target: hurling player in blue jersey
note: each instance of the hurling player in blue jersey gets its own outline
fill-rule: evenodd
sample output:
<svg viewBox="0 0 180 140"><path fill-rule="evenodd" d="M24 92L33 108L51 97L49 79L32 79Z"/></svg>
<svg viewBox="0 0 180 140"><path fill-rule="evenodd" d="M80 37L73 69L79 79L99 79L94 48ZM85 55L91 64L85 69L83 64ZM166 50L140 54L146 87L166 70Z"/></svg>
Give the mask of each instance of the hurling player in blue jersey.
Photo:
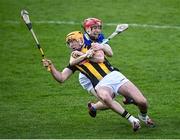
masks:
<svg viewBox="0 0 180 140"><path fill-rule="evenodd" d="M83 21L83 25L82 25L85 32L83 35L84 39L84 44L90 48L92 46L97 44L95 43L101 43L105 39L103 34L102 33L102 21L100 19L94 18L88 18ZM79 74L79 81L82 87L90 93L97 97L96 93L91 82L84 74L80 73ZM96 115L96 110L102 110L108 108L102 102L101 102L94 103L88 103L89 113L92 117L95 117ZM106 56L111 57L112 57L111 51L108 51L111 49L109 45L110 44L104 44L105 47L103 48L106 49L102 51L104 51ZM123 103L126 104L134 103L135 104L131 98L126 97L126 98L123 99ZM73 55L78 55L79 52L74 50Z"/></svg>
<svg viewBox="0 0 180 140"><path fill-rule="evenodd" d="M89 19L85 19L83 25L85 31L84 36L84 44L88 46L89 48L94 46L97 45L97 46L101 44L98 43L101 43L103 41L104 37L102 33L101 32L102 24L101 20L100 20L96 18L87 18ZM97 93L95 91L91 82L84 74L80 73L79 75L79 79L81 86L85 89L90 92L97 97ZM99 99L100 101L94 104L93 103L89 103L88 106L89 110L89 114L93 117L97 116L96 115L96 110L99 110L109 108L102 102L103 101ZM106 46L102 46L103 50L107 56L111 57L113 53L112 54L111 49L109 45L107 44L104 45ZM124 104L134 103L136 105L138 104L132 100L133 99L127 96L123 96L126 97L123 99ZM148 126L152 127L154 126L154 122L148 117L149 116L143 115L146 116L146 121L144 121ZM140 117L141 121L142 119L141 114ZM97 43L94 43L95 42Z"/></svg>

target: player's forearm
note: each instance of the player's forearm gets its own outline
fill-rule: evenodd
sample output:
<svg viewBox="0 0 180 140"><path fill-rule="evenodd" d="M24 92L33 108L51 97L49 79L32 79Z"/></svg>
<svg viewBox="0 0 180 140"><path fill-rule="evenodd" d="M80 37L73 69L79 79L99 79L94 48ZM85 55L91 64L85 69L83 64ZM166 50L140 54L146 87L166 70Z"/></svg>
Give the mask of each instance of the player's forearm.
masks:
<svg viewBox="0 0 180 140"><path fill-rule="evenodd" d="M113 56L113 52L111 48L108 44L104 44L102 49L104 52L106 56L111 57Z"/></svg>
<svg viewBox="0 0 180 140"><path fill-rule="evenodd" d="M97 57L93 57L89 59L89 60L93 62L98 63L104 62L104 55L103 57L101 56L95 56Z"/></svg>
<svg viewBox="0 0 180 140"><path fill-rule="evenodd" d="M55 65L51 64L50 69L51 69L51 73L54 79L57 81L61 83L63 83L65 80L62 75L62 73L57 70L54 66Z"/></svg>
<svg viewBox="0 0 180 140"><path fill-rule="evenodd" d="M84 54L76 58L72 58L70 61L70 65L72 66L78 64L82 61L87 58L87 54Z"/></svg>
<svg viewBox="0 0 180 140"><path fill-rule="evenodd" d="M42 59L43 66L46 68L47 68L48 72L49 70L55 80L61 83L68 79L71 75L72 74L72 70L68 68L63 69L63 71L61 72L56 69L51 60L47 59Z"/></svg>
<svg viewBox="0 0 180 140"><path fill-rule="evenodd" d="M90 62L91 61L98 63L104 62L104 52L101 48L101 50L95 51L95 52L92 58L90 58Z"/></svg>

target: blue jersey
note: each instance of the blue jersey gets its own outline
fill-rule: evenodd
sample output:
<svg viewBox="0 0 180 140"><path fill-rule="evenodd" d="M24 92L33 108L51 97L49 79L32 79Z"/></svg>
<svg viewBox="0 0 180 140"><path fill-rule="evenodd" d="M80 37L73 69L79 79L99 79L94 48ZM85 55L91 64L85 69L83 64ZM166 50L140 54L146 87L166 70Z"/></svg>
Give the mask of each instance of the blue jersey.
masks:
<svg viewBox="0 0 180 140"><path fill-rule="evenodd" d="M85 32L83 36L84 38L84 42L85 46L91 46L91 42L92 44L94 41L91 40L88 34L86 33ZM103 42L104 38L105 39L103 34L99 34L98 39L94 40L96 41L94 42L100 43Z"/></svg>

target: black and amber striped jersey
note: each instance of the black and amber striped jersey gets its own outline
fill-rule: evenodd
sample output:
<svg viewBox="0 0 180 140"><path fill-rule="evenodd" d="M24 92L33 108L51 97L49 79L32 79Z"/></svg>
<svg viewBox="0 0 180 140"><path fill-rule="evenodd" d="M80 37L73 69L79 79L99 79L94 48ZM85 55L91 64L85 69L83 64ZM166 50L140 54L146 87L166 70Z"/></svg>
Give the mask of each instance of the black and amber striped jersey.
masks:
<svg viewBox="0 0 180 140"><path fill-rule="evenodd" d="M86 74L86 77L90 79L94 87L98 84L99 81L109 73L115 70L118 70L111 66L111 65L105 57L105 61L100 63L93 62L89 60L84 60L78 64L73 66L68 65L70 66L66 67L70 69L74 72L77 70L84 74L85 76ZM85 53L89 48L90 47L84 46L81 50L81 52Z"/></svg>

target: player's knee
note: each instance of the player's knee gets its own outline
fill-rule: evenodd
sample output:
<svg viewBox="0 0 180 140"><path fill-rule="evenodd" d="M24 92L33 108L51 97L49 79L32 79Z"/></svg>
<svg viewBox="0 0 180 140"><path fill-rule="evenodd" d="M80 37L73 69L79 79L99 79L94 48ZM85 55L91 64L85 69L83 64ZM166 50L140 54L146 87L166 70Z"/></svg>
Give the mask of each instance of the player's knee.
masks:
<svg viewBox="0 0 180 140"><path fill-rule="evenodd" d="M104 101L102 102L108 103L111 99L111 97L108 92L102 91L98 91L100 92L97 92L98 97L102 100Z"/></svg>

